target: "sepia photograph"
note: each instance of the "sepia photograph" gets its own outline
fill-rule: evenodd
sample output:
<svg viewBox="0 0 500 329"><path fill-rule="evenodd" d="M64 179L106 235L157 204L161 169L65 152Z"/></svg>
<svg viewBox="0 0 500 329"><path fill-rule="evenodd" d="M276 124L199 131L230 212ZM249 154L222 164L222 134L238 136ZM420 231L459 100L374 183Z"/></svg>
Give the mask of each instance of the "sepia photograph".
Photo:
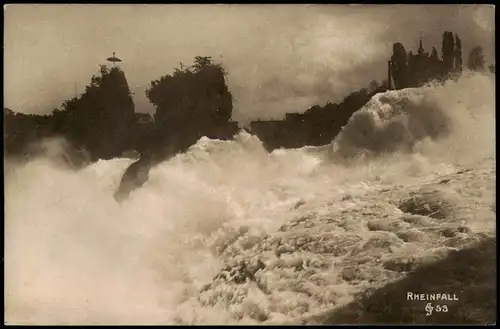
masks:
<svg viewBox="0 0 500 329"><path fill-rule="evenodd" d="M8 4L4 6L4 144L4 325L297 325L424 324L495 325L497 308L496 294L495 5L263 4Z"/></svg>

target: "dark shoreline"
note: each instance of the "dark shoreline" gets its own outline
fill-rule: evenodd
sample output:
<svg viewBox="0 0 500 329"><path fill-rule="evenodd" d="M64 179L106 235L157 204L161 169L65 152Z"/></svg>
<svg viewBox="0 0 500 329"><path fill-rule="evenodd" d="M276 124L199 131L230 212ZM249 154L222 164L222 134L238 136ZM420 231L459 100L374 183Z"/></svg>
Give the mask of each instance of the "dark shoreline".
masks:
<svg viewBox="0 0 500 329"><path fill-rule="evenodd" d="M477 324L488 325L495 324L497 319L496 306L496 237L488 237L467 248L457 251L453 251L444 259L418 268L403 279L386 285L338 309L304 320L308 324L471 324ZM448 292L457 294L459 301L432 301L434 308L438 305L447 305L448 312L440 312L434 311L426 317L425 306L430 301L407 301L406 296L407 292L416 291L427 294Z"/></svg>

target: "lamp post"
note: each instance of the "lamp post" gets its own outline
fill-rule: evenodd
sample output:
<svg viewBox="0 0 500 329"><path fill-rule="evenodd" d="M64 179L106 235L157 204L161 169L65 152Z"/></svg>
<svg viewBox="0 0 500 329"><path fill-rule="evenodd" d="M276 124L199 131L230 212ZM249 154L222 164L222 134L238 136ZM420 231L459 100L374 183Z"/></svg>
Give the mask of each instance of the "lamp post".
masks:
<svg viewBox="0 0 500 329"><path fill-rule="evenodd" d="M115 66L117 62L121 62L123 61L115 56L115 52L113 52L113 56L108 58L107 57L107 61L112 62L113 64L113 66Z"/></svg>

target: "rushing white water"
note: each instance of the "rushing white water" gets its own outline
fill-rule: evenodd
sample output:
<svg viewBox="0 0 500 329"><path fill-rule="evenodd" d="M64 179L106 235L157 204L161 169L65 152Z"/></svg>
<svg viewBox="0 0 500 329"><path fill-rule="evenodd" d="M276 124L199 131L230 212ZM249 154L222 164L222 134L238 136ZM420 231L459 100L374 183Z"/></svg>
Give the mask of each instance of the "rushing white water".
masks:
<svg viewBox="0 0 500 329"><path fill-rule="evenodd" d="M251 249L264 236L275 236L282 225L313 210L327 212L341 209L344 205L334 203L325 208L325 202L344 198L356 206L356 197L384 188L393 189L430 180L437 175L452 173L463 167L492 168L494 164L494 78L482 75L470 75L443 85L389 92L377 95L355 115L331 146L266 152L257 138L242 132L234 140L225 142L203 138L185 154L179 155L153 168L145 185L131 194L129 199L120 205L112 198L125 169L134 160L120 159L98 162L78 171L63 167L48 156L39 158L21 166L10 167L5 177L5 318L8 323L88 324L93 323L255 323L252 308L259 306L267 311L267 321L283 323L332 305L332 299L348 299L351 293L344 282L337 283L329 290L325 282L323 291L346 291L342 294L323 296L324 300L296 296L280 288L287 279L286 273L266 277L267 287L281 292L265 295L254 289L247 289L238 295L233 289L226 303L202 303L197 297L203 286L210 283L229 258L221 256L221 247L237 243L244 249ZM492 231L494 223L468 223L477 231ZM273 256L264 251L255 250L270 268ZM365 238L365 231L354 231L354 235ZM336 272L339 268L329 267L325 271ZM493 195L483 195L490 201Z"/></svg>

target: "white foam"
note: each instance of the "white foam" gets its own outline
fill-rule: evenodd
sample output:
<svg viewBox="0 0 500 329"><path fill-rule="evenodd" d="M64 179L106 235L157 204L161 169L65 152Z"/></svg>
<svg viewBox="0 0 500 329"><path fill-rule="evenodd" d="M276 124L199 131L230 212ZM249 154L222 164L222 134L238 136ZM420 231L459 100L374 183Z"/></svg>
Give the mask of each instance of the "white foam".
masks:
<svg viewBox="0 0 500 329"><path fill-rule="evenodd" d="M10 323L84 324L89 323L232 323L254 323L245 314L259 307L274 314L269 321L285 321L300 311L307 301L297 300L288 306L290 315L284 311L285 294L275 303L249 288L242 294L244 310L201 308L194 298L203 285L210 282L224 263L214 251L216 246L237 236L240 229L246 227L253 236L272 234L302 208L329 211L324 205L325 200L336 200L347 194L354 195L371 191L382 185L392 186L421 180L436 174L450 172L461 166L470 166L494 155L494 83L489 76L472 75L444 85L390 92L377 95L351 119L337 140L335 157L329 158L322 149L277 150L269 155L256 137L242 131L234 141L220 141L203 138L186 152L153 168L145 185L132 193L127 201L119 206L112 198L125 168L134 160L118 159L97 162L79 171L62 168L60 164L45 158L37 159L11 170L5 181L5 274L6 320ZM403 148L411 139L387 140L389 129L398 126L405 133L412 132L413 154ZM341 160L352 157L364 145L379 157L367 157L345 166ZM443 123L449 131L431 141L429 124ZM371 133L364 139L358 139L361 125ZM388 145L391 152L379 152L381 145ZM294 206L300 201L306 204L296 211ZM233 318L235 313L243 315L239 320Z"/></svg>

